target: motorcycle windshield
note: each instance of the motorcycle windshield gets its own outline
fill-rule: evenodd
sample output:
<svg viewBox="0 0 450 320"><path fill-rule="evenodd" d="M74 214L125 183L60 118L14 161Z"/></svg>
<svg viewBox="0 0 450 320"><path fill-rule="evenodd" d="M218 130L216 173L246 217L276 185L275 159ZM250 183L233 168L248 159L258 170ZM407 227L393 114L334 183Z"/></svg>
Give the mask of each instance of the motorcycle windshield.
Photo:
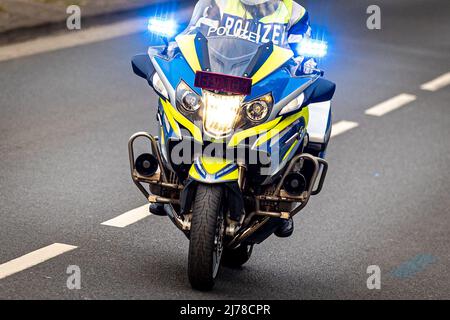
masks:
<svg viewBox="0 0 450 320"><path fill-rule="evenodd" d="M260 46L260 44L233 37L211 37L207 39L208 41L208 48L211 71L213 72L236 76L243 76L256 55Z"/></svg>
<svg viewBox="0 0 450 320"><path fill-rule="evenodd" d="M214 36L206 37L200 32L196 34L182 34L176 38L178 46L194 72L201 71L210 71L215 73L224 74L232 76L252 78L254 84L266 77L283 65L293 57L293 52L289 49L283 48L270 43L263 44L232 36Z"/></svg>

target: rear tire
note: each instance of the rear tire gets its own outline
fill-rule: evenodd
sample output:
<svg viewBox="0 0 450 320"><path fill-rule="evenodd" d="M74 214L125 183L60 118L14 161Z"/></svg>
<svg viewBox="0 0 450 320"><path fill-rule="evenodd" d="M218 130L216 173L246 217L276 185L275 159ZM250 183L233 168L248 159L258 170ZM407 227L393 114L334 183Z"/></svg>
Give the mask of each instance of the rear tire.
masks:
<svg viewBox="0 0 450 320"><path fill-rule="evenodd" d="M190 239L188 262L188 275L191 286L195 289L204 291L212 289L219 269L223 250L223 239L225 228L223 208L223 190L222 186L216 185L209 185L199 184L196 193L195 199L193 205L193 215L191 224Z"/></svg>
<svg viewBox="0 0 450 320"><path fill-rule="evenodd" d="M225 248L224 251L222 259L222 264L227 267L234 268L238 268L245 264L250 259L253 249L253 245L242 245L235 249L234 250Z"/></svg>

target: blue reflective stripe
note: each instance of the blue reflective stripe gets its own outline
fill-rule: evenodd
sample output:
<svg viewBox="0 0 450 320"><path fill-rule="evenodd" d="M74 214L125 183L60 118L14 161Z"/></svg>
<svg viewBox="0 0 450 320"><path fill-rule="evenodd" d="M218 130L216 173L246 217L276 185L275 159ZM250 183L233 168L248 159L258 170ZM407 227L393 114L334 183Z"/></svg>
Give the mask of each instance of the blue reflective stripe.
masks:
<svg viewBox="0 0 450 320"><path fill-rule="evenodd" d="M226 175L232 172L237 169L237 166L234 164L229 164L223 169L217 173L216 173L215 177L216 179Z"/></svg>
<svg viewBox="0 0 450 320"><path fill-rule="evenodd" d="M207 174L205 170L203 168L201 164L202 163L200 163L196 161L195 166L195 167L197 171L200 175L202 178L206 178Z"/></svg>

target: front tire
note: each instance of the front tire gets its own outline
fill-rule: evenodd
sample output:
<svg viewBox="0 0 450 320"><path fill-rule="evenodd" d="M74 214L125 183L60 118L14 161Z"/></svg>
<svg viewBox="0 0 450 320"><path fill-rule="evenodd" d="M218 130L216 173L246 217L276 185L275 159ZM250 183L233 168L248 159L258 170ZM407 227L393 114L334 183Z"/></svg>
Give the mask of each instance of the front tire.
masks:
<svg viewBox="0 0 450 320"><path fill-rule="evenodd" d="M188 262L188 275L192 288L204 291L212 289L219 269L223 250L223 239L225 227L223 208L223 199L224 191L221 185L209 185L199 184L197 190L193 206L193 215L191 224L190 239Z"/></svg>

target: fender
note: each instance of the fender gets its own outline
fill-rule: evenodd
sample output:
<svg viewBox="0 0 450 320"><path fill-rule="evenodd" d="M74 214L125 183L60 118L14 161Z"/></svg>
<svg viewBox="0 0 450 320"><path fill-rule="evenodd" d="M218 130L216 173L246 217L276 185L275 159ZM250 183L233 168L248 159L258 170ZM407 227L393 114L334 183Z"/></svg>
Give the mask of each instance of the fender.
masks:
<svg viewBox="0 0 450 320"><path fill-rule="evenodd" d="M189 178L181 194L181 214L187 214L190 210L195 194L196 187L199 183L212 184L222 184L225 188L225 195L231 219L238 221L239 220L244 209L244 203L241 190L238 184L239 174L238 166L234 162L219 158L199 157L194 162L189 172Z"/></svg>
<svg viewBox="0 0 450 320"><path fill-rule="evenodd" d="M213 184L222 184L225 188L225 195L230 213L230 218L236 221L239 220L244 210L244 201L241 190L238 183L239 177L239 168L234 162L219 158L199 157L194 162L189 172L189 178L181 194L181 214L184 215L188 213L191 209L198 183Z"/></svg>
<svg viewBox="0 0 450 320"><path fill-rule="evenodd" d="M226 203L230 213L230 217L232 220L239 221L241 215L244 211L244 202L241 190L236 180L233 182L225 182L221 184L224 186L225 192ZM180 199L180 214L183 215L189 214L191 209L197 187L200 182L189 178L181 194Z"/></svg>
<svg viewBox="0 0 450 320"><path fill-rule="evenodd" d="M190 169L189 173L189 177L192 179L202 183L213 184L218 183L233 182L237 182L239 178L238 166L231 161L219 158L204 157L200 157L195 159Z"/></svg>

